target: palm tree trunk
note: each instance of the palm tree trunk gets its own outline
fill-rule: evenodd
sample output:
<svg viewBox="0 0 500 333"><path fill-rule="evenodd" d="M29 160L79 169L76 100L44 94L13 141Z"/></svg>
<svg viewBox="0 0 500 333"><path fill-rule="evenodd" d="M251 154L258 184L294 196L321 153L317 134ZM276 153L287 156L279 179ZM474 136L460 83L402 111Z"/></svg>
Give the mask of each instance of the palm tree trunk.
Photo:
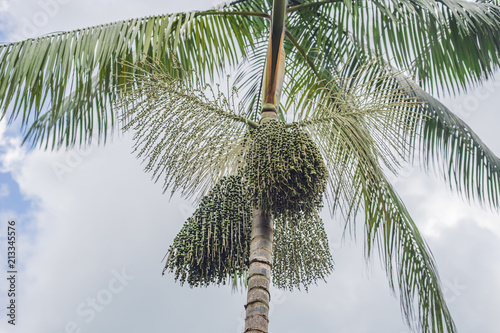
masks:
<svg viewBox="0 0 500 333"><path fill-rule="evenodd" d="M269 292L272 264L272 253L273 235L272 216L254 207L252 225L250 249L250 257L248 281L247 303L246 306L245 333L268 333L268 319L270 296L270 290Z"/></svg>
<svg viewBox="0 0 500 333"><path fill-rule="evenodd" d="M251 236L248 283L245 326L245 333L268 333L270 293L270 286L272 266L273 227L272 216L267 212L263 211L257 206L253 211L253 216ZM274 0L273 4L272 23L263 82L263 107L260 121L265 121L276 117L284 76L284 52L283 43L285 32L285 25L287 13L287 0Z"/></svg>

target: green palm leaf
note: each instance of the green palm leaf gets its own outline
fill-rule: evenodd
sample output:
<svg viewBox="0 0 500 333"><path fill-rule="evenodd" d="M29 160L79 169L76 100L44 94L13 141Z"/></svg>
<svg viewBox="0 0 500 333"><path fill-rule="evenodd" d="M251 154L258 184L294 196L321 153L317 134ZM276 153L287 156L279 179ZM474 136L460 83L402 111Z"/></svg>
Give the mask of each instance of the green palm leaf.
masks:
<svg viewBox="0 0 500 333"><path fill-rule="evenodd" d="M331 24L318 26L324 36L329 30L341 35L352 36L358 44L355 51L357 56L371 56L372 52L397 66L399 68L408 70L418 83L425 88L435 89L446 88L450 91L465 89L467 84L476 83L492 74L500 66L500 8L497 4L485 2L474 2L463 0L454 1L418 0L392 1L370 1L361 3L349 0L341 1L318 1L316 5L307 4L297 5L295 11L320 11L319 6L332 7Z"/></svg>
<svg viewBox="0 0 500 333"><path fill-rule="evenodd" d="M52 146L89 142L95 133L101 138L105 138L116 124L117 113L111 106L121 95L126 73L133 69L124 62L134 63L146 56L161 62L177 75L185 74L189 76L193 69L201 76L213 78L229 65L238 63L246 53L246 48L252 45L252 31L260 29L267 14L230 15L239 8L232 7L219 12L213 11L172 14L128 20L57 34L0 46L0 99L1 117L6 116L6 110L11 110L10 121L20 117L23 126L34 122L28 133L34 144L43 142L35 140L52 139ZM174 58L179 59L182 69L173 68ZM71 123L72 131L64 128ZM94 132L85 130L93 128Z"/></svg>
<svg viewBox="0 0 500 333"><path fill-rule="evenodd" d="M257 127L256 123L244 117L245 112L236 102L234 92L227 96L203 83L196 76L192 83L168 73L168 69L160 63L152 63L144 61L137 65L134 76L125 81L135 81L137 86L131 89L123 88L126 93L117 103L118 107L127 110L124 129L134 131L135 149L139 158L143 158L146 163L146 171L153 173L152 178L156 181L163 179L164 191L170 189L172 193L178 190L185 195L192 195L201 190L201 194L206 193L225 176L235 174L242 164L243 155L247 150L246 139L249 127Z"/></svg>
<svg viewBox="0 0 500 333"><path fill-rule="evenodd" d="M459 192L469 201L475 200L481 204L496 210L500 210L500 159L488 148L471 128L443 104L424 91L410 79L400 74L398 80L401 86L406 86L407 93L422 102L417 111L425 116L415 130L420 134L414 137L415 143L422 158L422 164L428 169L438 172L448 183L451 189Z"/></svg>
<svg viewBox="0 0 500 333"><path fill-rule="evenodd" d="M456 328L448 308L441 288L437 271L433 258L428 248L402 202L388 182L382 177L379 183L361 181L365 211L366 246L368 258L376 247L384 261L391 288L398 290L401 306L407 322L413 329L423 332L457 332ZM360 178L365 177L360 174Z"/></svg>
<svg viewBox="0 0 500 333"><path fill-rule="evenodd" d="M393 171L397 170L399 161L408 158L412 142L417 134L413 129L422 121L422 115L417 111L419 105L407 97L407 92L397 87L395 78L373 70L379 66L375 62L361 67L355 75L348 79L338 79L334 87L341 88L338 93L328 96L325 103L316 105L314 113L303 110L303 120L299 122L311 133L324 157L329 173L329 194L330 206L341 211L344 215L347 229L355 232L354 226L359 212L364 210L365 230L365 242L367 257L371 259L374 249L378 249L388 275L391 288L397 289L404 315L409 324L417 322L416 328L424 332L457 332L445 302L432 256L406 209L386 179L381 165ZM377 79L370 79L374 74Z"/></svg>
<svg viewBox="0 0 500 333"><path fill-rule="evenodd" d="M347 38L330 39L331 44L320 44L323 49L343 49L354 55L350 57L346 55L333 58L320 57L314 53L315 47L319 42L314 42L314 38L305 39L301 34L308 35L307 25L303 25L296 31L289 28L289 36L295 47L303 52L296 51L293 68L297 69L292 75L286 90L290 95L301 96L293 99L304 111L313 112L316 104L335 103L333 98L338 87L329 85L333 76L349 77L364 73L365 79L370 80L377 76L380 71L385 71L394 77L392 84L405 90L409 97L415 98L421 103L414 108L419 114L420 122L411 124L419 135L414 136L410 149L413 155L422 151L422 164L429 170L435 170L443 177L452 189L456 189L471 201L475 200L494 209L500 208L499 194L500 190L500 161L469 127L441 103L426 92L405 74L394 69L386 60L377 56L374 50L369 51L369 41L358 40L355 35L346 31ZM372 75L368 75L359 68L368 59L374 59ZM309 15L325 19L328 15L327 11L318 9L316 12L308 11ZM302 48L303 40L308 43ZM357 52L361 48L363 53ZM288 108L293 104L289 102Z"/></svg>
<svg viewBox="0 0 500 333"><path fill-rule="evenodd" d="M351 138L348 140L340 139L333 135L321 141L329 140L330 144L322 145L329 147L336 146L337 157L327 157L329 161L343 161L344 168L336 168L332 172L343 177L345 182L339 192L345 192L338 200L351 200L342 203L350 212L351 221L356 221L355 217L360 209L364 209L365 225L365 242L367 258L371 258L374 250L378 249L388 275L391 288L397 289L404 314L408 324L419 323L413 328L425 332L457 332L444 299L435 265L429 250L408 213L391 186L386 180L378 161L381 154L365 128L356 120L352 119L347 127L347 121L339 129L339 135ZM345 224L354 233L354 224ZM324 152L330 154L335 153L330 150Z"/></svg>

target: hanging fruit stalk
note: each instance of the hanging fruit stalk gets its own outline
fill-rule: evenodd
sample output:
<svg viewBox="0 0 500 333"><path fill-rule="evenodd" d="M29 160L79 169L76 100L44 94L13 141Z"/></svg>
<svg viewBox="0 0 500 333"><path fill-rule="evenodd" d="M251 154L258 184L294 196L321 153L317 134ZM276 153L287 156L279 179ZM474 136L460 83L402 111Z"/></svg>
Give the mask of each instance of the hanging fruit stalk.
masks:
<svg viewBox="0 0 500 333"><path fill-rule="evenodd" d="M260 207L254 207L253 214L250 250L248 284L245 326L245 333L268 333L270 292L269 290L271 278L272 262L273 230L272 217L268 212L262 211ZM261 121L268 119L276 119L284 73L284 54L283 43L285 32L285 25L287 10L287 0L274 0L272 16L271 30L263 82L263 107L261 115Z"/></svg>

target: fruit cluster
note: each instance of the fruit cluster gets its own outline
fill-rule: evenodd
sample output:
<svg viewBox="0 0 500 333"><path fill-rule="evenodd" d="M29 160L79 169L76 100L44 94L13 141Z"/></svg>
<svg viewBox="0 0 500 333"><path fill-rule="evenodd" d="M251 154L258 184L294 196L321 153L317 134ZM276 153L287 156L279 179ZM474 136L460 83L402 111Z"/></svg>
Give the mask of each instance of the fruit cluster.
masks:
<svg viewBox="0 0 500 333"><path fill-rule="evenodd" d="M327 170L323 162L321 154L309 135L296 125L288 128L283 122L271 120L263 123L251 132L251 140L245 167L249 185L249 191L253 205L273 214L288 216L297 213L311 213L315 211L321 206L327 180Z"/></svg>
<svg viewBox="0 0 500 333"><path fill-rule="evenodd" d="M165 268L175 273L175 279L182 283L186 282L192 286L207 285L211 283L220 284L225 284L228 277L235 276L242 276L248 267L252 210L247 197L245 185L241 175L234 175L222 179L207 195L203 197L198 208L191 217L187 220L175 239L169 250Z"/></svg>
<svg viewBox="0 0 500 333"><path fill-rule="evenodd" d="M256 129L251 130L246 143L248 149L244 155L244 165L237 175L223 177L209 193L203 197L198 208L186 222L169 249L165 269L174 272L176 280L194 286L213 284L225 284L227 280L244 277L248 269L252 214L252 207L258 207L274 216L273 264L272 277L274 285L279 288L307 287L319 279L323 279L332 271L333 267L326 234L323 223L318 214L326 186L327 174L321 155L309 135L296 126L287 127L284 123L272 120L262 124Z"/></svg>

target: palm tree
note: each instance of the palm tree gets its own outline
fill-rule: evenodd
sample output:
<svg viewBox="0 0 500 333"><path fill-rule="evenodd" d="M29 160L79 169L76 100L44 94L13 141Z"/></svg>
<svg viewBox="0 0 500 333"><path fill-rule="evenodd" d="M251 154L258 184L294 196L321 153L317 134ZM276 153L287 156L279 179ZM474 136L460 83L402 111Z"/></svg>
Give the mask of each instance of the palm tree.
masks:
<svg viewBox="0 0 500 333"><path fill-rule="evenodd" d="M136 133L136 148L156 180L164 178L164 187L188 195L201 194L200 206L171 247L167 267L176 272L176 277L193 285L227 282L229 276L248 277L246 332L267 332L270 281L282 288L306 287L331 271L330 255L325 246L326 236L317 213L324 192L332 214L342 214L351 233L356 220L364 220L366 253L369 259L378 249L392 288L397 291L407 323L422 332L457 332L444 298L433 259L413 220L387 179L387 172L397 172L400 161L420 159L425 169L439 173L458 193L496 211L500 206L500 161L465 123L431 95L445 91L456 93L489 77L500 64L500 7L498 1L358 1L239 0L217 9L133 19L2 45L0 49L0 104L3 117L20 120L25 130L25 141L47 148L89 144L94 136L104 143L120 120ZM234 91L223 94L216 89L209 95L205 83L239 66L234 83L242 94L239 104Z"/></svg>

